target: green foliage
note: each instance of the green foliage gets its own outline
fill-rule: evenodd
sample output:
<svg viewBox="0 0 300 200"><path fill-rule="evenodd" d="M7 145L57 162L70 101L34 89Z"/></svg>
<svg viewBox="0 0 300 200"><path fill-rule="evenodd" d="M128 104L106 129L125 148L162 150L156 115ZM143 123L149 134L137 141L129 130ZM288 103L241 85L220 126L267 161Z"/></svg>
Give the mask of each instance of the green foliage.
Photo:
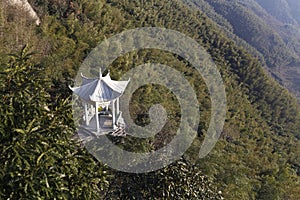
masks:
<svg viewBox="0 0 300 200"><path fill-rule="evenodd" d="M0 197L4 199L29 199L54 198L63 199L96 198L105 187L106 183L105 169L99 166L92 157L80 148L72 138L74 131L71 108L68 99L53 99L47 91L50 87L49 82L43 75L43 67L30 63L30 57L32 54L27 51L26 45L19 54L13 55L10 63L5 66L0 78L1 82L0 88L1 100L3 102L0 106L1 123L0 124L1 143L0 170Z"/></svg>
<svg viewBox="0 0 300 200"><path fill-rule="evenodd" d="M106 196L106 199L217 199L222 199L222 193L213 186L215 184L207 176L203 175L197 166L193 166L182 159L173 164L155 172L144 174L129 174L118 172L109 191Z"/></svg>
<svg viewBox="0 0 300 200"><path fill-rule="evenodd" d="M7 54L11 52L15 52L17 51L26 44L30 44L32 46L36 46L39 41L39 37L35 31L36 25L24 10L20 9L16 13L16 7L6 5L4 0L0 4L0 44L1 42L0 57L1 57L0 62L2 64L7 62L8 58ZM37 46L36 50L41 50L42 47Z"/></svg>

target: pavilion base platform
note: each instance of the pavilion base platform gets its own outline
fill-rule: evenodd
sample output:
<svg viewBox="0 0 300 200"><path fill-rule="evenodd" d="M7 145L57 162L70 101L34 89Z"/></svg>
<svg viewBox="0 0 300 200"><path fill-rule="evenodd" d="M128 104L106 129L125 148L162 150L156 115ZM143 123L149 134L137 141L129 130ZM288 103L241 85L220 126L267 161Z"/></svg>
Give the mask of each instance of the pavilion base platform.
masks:
<svg viewBox="0 0 300 200"><path fill-rule="evenodd" d="M99 126L100 130L98 132L97 129L96 119L94 116L91 120L88 126L86 125L81 125L81 126L78 132L79 135L82 140L88 141L93 139L104 135L120 136L126 136L125 129L120 127L113 128L113 124L112 117L108 115L99 115Z"/></svg>

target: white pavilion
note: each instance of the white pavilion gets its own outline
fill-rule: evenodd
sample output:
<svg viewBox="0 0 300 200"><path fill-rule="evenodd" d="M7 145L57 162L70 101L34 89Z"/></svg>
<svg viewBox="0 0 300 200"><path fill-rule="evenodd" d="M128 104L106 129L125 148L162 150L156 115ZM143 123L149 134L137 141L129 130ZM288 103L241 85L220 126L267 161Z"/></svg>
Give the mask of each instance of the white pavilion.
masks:
<svg viewBox="0 0 300 200"><path fill-rule="evenodd" d="M81 74L82 79L82 83L80 87L70 88L75 94L79 96L83 103L84 107L84 114L83 118L85 122L84 127L94 132L103 134L116 131L118 129L124 129L125 125L119 105L119 99L122 95L128 84L130 80L126 81L116 81L111 79L109 72L106 76L102 77L102 74L100 70L99 78L88 78Z"/></svg>

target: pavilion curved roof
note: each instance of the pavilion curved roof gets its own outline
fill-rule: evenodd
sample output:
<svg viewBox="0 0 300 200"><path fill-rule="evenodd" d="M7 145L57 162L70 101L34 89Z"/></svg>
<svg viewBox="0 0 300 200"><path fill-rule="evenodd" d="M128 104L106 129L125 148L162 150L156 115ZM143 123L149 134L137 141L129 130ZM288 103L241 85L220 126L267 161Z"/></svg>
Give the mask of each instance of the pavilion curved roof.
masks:
<svg viewBox="0 0 300 200"><path fill-rule="evenodd" d="M97 102L108 102L117 98L121 96L125 90L130 80L126 81L118 81L112 80L109 74L109 73L105 76L103 78L100 72L100 77L91 79L86 77L81 74L82 80L82 85L79 87L70 88L75 94L86 101Z"/></svg>

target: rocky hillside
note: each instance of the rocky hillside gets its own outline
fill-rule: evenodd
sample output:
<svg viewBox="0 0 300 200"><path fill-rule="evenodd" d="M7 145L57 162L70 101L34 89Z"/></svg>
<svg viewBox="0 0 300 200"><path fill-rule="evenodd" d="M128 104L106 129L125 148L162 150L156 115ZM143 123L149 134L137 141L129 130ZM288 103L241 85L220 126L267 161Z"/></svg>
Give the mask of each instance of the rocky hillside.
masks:
<svg viewBox="0 0 300 200"><path fill-rule="evenodd" d="M30 4L27 0L4 0L4 2L3 3L8 5L17 7L17 9L22 10L24 10L34 21L35 19L35 23L38 25L40 24L40 20L37 14L34 10Z"/></svg>

